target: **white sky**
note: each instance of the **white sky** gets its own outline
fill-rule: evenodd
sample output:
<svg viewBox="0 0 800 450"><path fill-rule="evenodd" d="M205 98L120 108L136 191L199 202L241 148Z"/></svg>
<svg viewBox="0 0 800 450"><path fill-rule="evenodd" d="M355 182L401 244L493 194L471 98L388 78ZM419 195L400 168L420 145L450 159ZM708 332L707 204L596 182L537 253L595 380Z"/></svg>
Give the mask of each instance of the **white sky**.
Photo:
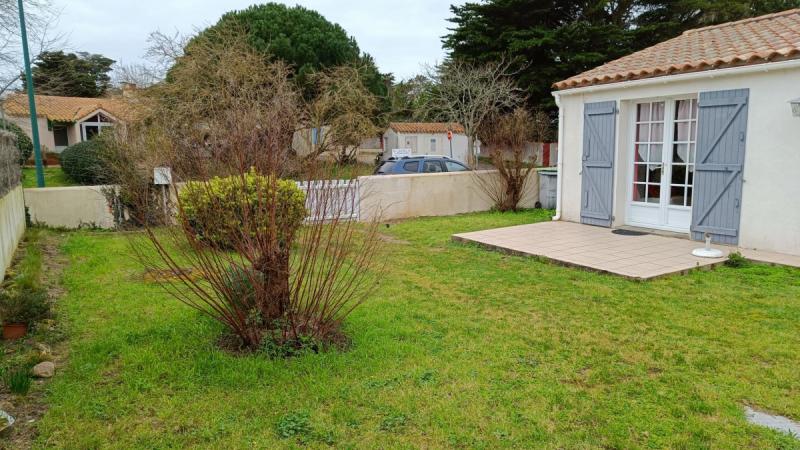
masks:
<svg viewBox="0 0 800 450"><path fill-rule="evenodd" d="M102 54L124 64L139 62L147 46L146 39L150 31L159 30L170 34L179 31L185 33L215 23L224 12L244 8L256 2L251 0L117 0L102 2L95 0L53 0L62 11L58 30L66 34L72 51L84 51ZM298 0L281 3L299 4L319 12L329 20L340 25L355 38L361 49L374 57L381 72L393 72L398 80L410 77L420 72L422 65L435 63L444 57L440 39L450 24L445 19L450 16L449 4L464 2L457 0L375 0L369 1L347 0Z"/></svg>

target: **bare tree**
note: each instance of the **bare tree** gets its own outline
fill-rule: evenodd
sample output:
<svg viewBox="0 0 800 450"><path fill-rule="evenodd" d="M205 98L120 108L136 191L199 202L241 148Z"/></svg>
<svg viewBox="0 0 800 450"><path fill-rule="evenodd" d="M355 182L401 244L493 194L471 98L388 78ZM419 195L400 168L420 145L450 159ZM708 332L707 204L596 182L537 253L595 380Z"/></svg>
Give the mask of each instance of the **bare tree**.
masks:
<svg viewBox="0 0 800 450"><path fill-rule="evenodd" d="M526 146L533 142L545 141L549 132L549 116L540 110L533 114L520 106L512 112L491 117L483 124L479 133L481 141L489 147L491 162L497 171L497 175L484 173L476 174L477 183L500 211L516 211L527 194L535 173L535 155L526 158Z"/></svg>
<svg viewBox="0 0 800 450"><path fill-rule="evenodd" d="M133 239L134 248L148 272L154 275L174 297L225 325L241 346L252 350L268 345L303 347L310 341L323 345L341 340L340 325L345 316L365 298L380 272L374 269L378 251L377 221L366 225L344 219L340 213L358 199L345 191L356 185L337 190L313 189L313 183L305 194L294 182L281 178L294 170L290 144L298 124L301 101L286 64L268 61L253 50L242 35L222 32L192 41L186 55L178 59L167 81L156 85L136 98L137 120L116 128L109 161L136 223L143 225L147 239ZM173 179L168 196L160 198L150 181L154 166L171 166ZM172 217L155 220L163 203L171 203Z"/></svg>
<svg viewBox="0 0 800 450"><path fill-rule="evenodd" d="M473 65L456 59L428 69L426 75L428 87L421 112L425 115L442 121L462 124L468 137L468 162L475 167L475 144L479 131L487 119L501 112L512 109L524 100L523 91L517 87L511 76L509 61L482 65Z"/></svg>
<svg viewBox="0 0 800 450"><path fill-rule="evenodd" d="M184 49L190 39L189 35L182 34L178 31L168 34L157 30L150 33L147 39L148 46L141 62L126 64L118 64L114 66L113 78L116 85L127 83L133 84L139 87L149 87L163 80L169 70L183 55Z"/></svg>
<svg viewBox="0 0 800 450"><path fill-rule="evenodd" d="M300 156L305 161L311 160L326 152L334 153L340 163L351 163L355 158L357 149L365 139L376 136L379 131L374 122L378 107L378 100L365 86L361 77L359 68L350 66L341 66L311 75L312 81L316 85L317 95L305 103L299 133L310 153Z"/></svg>
<svg viewBox="0 0 800 450"><path fill-rule="evenodd" d="M20 74L24 71L18 7L16 0L0 0L0 99L7 90L15 88L20 81ZM64 46L65 37L61 34L53 32L53 27L57 23L60 12L56 9L51 0L27 0L24 2L26 21L26 25L30 54L32 58L45 51Z"/></svg>

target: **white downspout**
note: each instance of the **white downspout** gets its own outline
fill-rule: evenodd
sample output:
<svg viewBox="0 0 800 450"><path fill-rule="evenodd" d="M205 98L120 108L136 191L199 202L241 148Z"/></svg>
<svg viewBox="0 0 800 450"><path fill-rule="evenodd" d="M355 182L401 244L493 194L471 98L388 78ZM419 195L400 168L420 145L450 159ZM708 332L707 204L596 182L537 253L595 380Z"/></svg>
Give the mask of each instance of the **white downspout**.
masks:
<svg viewBox="0 0 800 450"><path fill-rule="evenodd" d="M565 153L564 122L564 112L562 107L559 93L553 92L556 104L559 108L558 137L558 143L557 154L558 158L557 165L557 182L556 205L556 212L552 219L554 221L558 221L561 219L562 209L563 162Z"/></svg>

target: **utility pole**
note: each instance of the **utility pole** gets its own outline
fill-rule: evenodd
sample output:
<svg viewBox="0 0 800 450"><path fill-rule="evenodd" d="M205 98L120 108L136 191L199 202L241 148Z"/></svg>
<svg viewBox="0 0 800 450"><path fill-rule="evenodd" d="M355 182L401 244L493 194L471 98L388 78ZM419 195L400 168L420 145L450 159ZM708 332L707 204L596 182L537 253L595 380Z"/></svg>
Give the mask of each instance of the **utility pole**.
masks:
<svg viewBox="0 0 800 450"><path fill-rule="evenodd" d="M23 0L18 0L18 4L20 23L21 39L23 50L23 55L29 105L31 123L32 137L36 169L37 187L45 187L41 150L38 126L38 119L35 102L34 89L31 70L23 4Z"/></svg>

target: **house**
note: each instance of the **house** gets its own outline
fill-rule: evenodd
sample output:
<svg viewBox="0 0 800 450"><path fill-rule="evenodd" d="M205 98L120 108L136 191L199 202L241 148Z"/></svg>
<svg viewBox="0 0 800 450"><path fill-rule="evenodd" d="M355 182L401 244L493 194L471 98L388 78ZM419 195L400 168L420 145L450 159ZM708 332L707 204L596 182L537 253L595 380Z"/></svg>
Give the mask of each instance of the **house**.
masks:
<svg viewBox="0 0 800 450"><path fill-rule="evenodd" d="M554 96L559 107L559 182L556 219L608 227L632 226L678 233L699 241L707 232L715 242L748 248L800 255L800 117L795 117L789 102L800 97L800 8L764 16L691 30L675 38L611 62L555 84Z"/></svg>
<svg viewBox="0 0 800 450"><path fill-rule="evenodd" d="M43 148L55 153L59 153L68 146L86 140L99 133L102 129L128 117L129 109L126 102L119 98L92 98L37 95L35 96L40 142ZM27 94L11 94L2 104L3 111L7 119L21 127L30 137L31 133L30 113Z"/></svg>
<svg viewBox="0 0 800 450"><path fill-rule="evenodd" d="M467 162L468 148L468 139L462 126L458 124L426 122L391 122L383 135L383 158L392 156L392 149L409 149L412 155L436 155L447 156L462 162ZM452 132L452 141L448 140L448 132ZM479 148L478 143L475 148Z"/></svg>

